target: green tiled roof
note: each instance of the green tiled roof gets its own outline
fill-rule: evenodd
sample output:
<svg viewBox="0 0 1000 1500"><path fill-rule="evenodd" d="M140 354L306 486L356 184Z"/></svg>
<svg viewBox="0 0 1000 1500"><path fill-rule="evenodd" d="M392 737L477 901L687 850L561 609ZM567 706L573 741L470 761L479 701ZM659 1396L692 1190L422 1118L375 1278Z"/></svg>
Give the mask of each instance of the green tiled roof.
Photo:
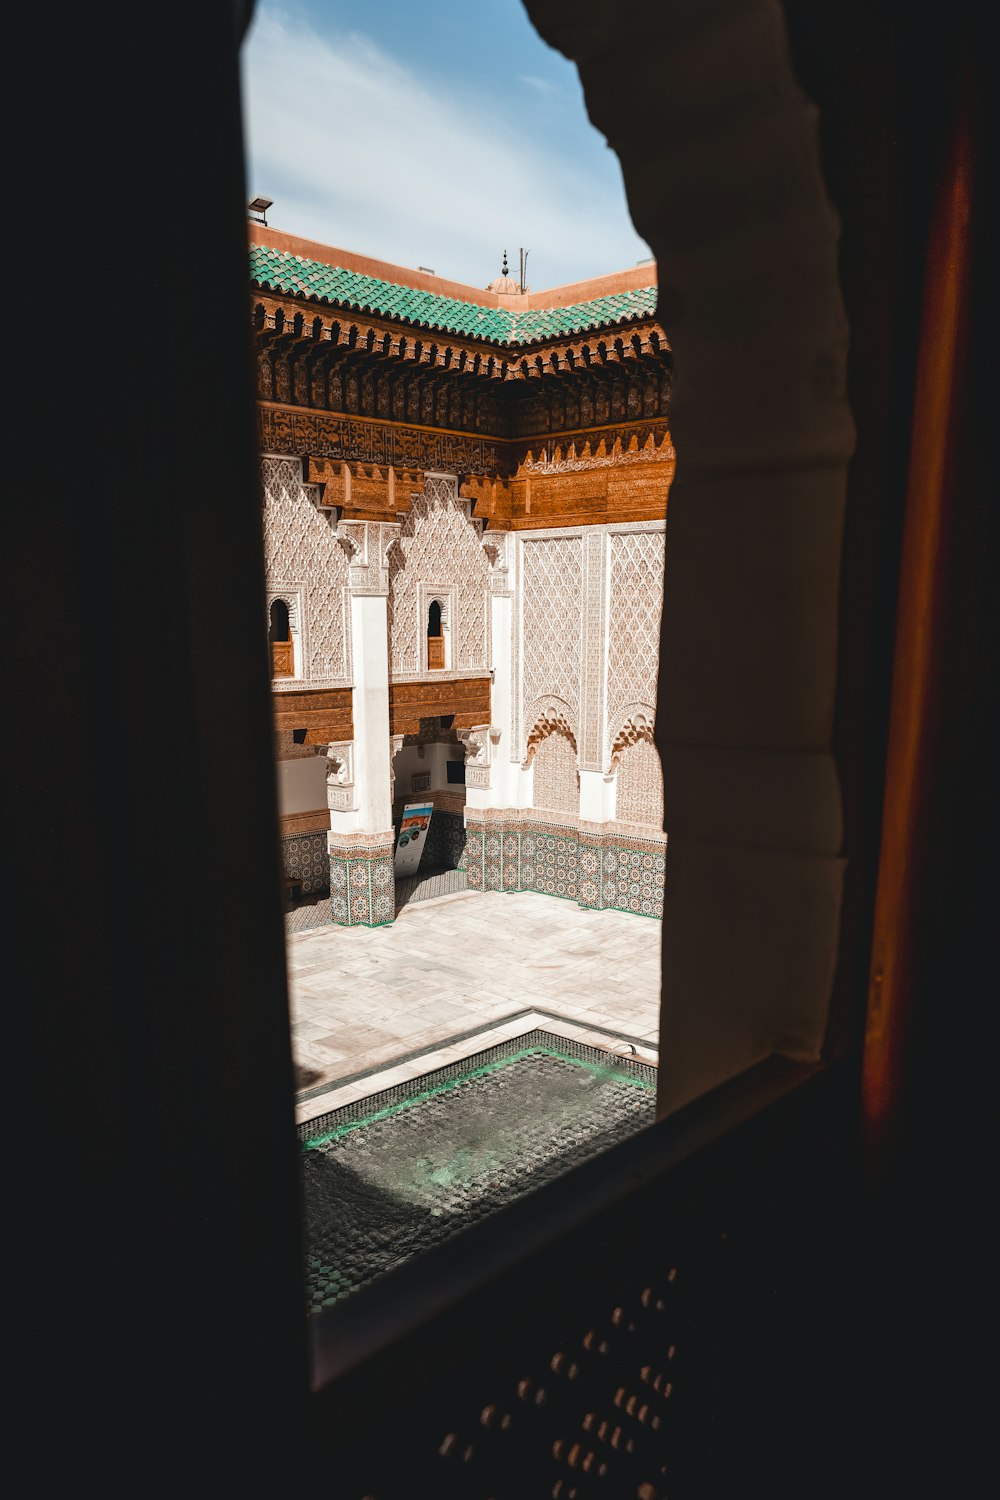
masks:
<svg viewBox="0 0 1000 1500"><path fill-rule="evenodd" d="M480 306L443 295L415 289L262 246L250 247L251 281L257 287L378 316L396 318L413 325L509 345L526 345L655 314L657 288L653 286L609 295L585 302L551 309L521 310Z"/></svg>

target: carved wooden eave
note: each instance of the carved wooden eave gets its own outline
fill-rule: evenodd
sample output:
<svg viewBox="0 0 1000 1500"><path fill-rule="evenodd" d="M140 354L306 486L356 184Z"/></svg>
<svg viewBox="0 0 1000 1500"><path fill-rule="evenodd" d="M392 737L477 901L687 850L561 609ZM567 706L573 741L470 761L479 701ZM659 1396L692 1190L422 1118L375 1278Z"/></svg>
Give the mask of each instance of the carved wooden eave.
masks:
<svg viewBox="0 0 1000 1500"><path fill-rule="evenodd" d="M675 472L675 453L666 423L636 427L570 435L529 445L508 445L507 452L512 471L508 477L467 475L461 480L460 495L473 501L472 515L496 529L526 530L555 526L665 519L669 491Z"/></svg>
<svg viewBox="0 0 1000 1500"><path fill-rule="evenodd" d="M665 415L669 396L670 365L669 344L661 327L650 319L554 338L526 347L477 344L469 339L394 328L377 319L344 321L316 316L308 318L291 298L258 300L254 307L259 399L311 409L421 423L508 438L577 424L577 417L561 418L578 407L607 408L605 418Z"/></svg>
<svg viewBox="0 0 1000 1500"><path fill-rule="evenodd" d="M318 487L319 507L342 519L387 521L407 512L427 470L456 473L474 520L498 530L663 519L675 464L668 424L671 375L669 345L662 327L647 315L523 346L494 344L286 296L259 292L252 304L258 351L260 449L302 457L307 482Z"/></svg>
<svg viewBox="0 0 1000 1500"><path fill-rule="evenodd" d="M293 296L257 293L253 300L253 325L259 350L275 356L311 356L345 360L352 358L400 362L431 371L443 371L500 382L540 378L549 374L650 359L660 362L671 350L665 331L655 319L644 317L525 343L500 343L344 309L325 309L322 314Z"/></svg>
<svg viewBox="0 0 1000 1500"><path fill-rule="evenodd" d="M504 477L495 473L480 475L470 474L460 477L458 497L471 501L470 516L501 529L508 529L512 512L512 500L509 481Z"/></svg>
<svg viewBox="0 0 1000 1500"><path fill-rule="evenodd" d="M338 518L349 520L391 520L412 509L412 495L424 493L424 476L422 470L334 460L308 453L304 459L305 483L320 486L320 508L336 511Z"/></svg>
<svg viewBox="0 0 1000 1500"><path fill-rule="evenodd" d="M491 680L488 675L481 677L451 678L436 676L432 679L404 682L389 680L390 731L396 735L420 735L422 719L446 717L453 720L450 727L455 730L471 729L489 722L491 699Z"/></svg>
<svg viewBox="0 0 1000 1500"><path fill-rule="evenodd" d="M277 731L306 731L301 743L312 746L353 740L352 688L345 687L329 689L280 691L272 693L274 726Z"/></svg>

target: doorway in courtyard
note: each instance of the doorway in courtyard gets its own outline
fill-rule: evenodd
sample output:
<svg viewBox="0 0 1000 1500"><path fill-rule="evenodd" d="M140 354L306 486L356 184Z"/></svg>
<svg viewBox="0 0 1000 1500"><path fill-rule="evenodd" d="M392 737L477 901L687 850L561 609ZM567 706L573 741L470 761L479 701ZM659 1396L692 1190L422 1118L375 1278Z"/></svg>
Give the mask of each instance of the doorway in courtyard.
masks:
<svg viewBox="0 0 1000 1500"><path fill-rule="evenodd" d="M406 906L468 889L465 861L466 835L466 748L454 726L454 715L422 717L418 733L394 736L392 765L395 893L397 913ZM434 623L440 633L440 606Z"/></svg>

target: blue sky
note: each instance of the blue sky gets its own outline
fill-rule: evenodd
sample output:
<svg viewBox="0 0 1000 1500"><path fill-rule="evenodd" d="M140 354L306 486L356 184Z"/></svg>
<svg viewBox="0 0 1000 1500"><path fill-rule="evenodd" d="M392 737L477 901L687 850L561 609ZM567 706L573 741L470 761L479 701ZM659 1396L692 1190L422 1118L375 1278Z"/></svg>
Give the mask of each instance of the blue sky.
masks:
<svg viewBox="0 0 1000 1500"><path fill-rule="evenodd" d="M519 246L528 248L527 281L536 290L632 266L650 253L630 222L617 159L586 115L576 69L538 37L518 0L259 0L243 50L243 98L249 195L274 199L267 222L281 230L408 266L429 266L442 276L481 287L497 274L505 247L516 276Z"/></svg>

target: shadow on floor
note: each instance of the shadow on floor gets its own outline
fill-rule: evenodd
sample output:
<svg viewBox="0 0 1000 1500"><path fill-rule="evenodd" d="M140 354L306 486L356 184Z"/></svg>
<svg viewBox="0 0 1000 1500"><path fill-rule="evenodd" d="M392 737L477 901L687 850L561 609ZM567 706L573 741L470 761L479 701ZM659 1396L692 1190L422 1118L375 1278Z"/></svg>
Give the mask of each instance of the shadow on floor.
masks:
<svg viewBox="0 0 1000 1500"><path fill-rule="evenodd" d="M445 870L419 871L416 875L398 880L396 884L396 913L406 906L441 896L469 890L465 871L456 869ZM328 891L305 895L291 902L285 909L285 934L296 933L330 925L332 921L332 904Z"/></svg>
<svg viewBox="0 0 1000 1500"><path fill-rule="evenodd" d="M466 891L468 887L465 869L439 869L427 871L418 870L415 876L398 879L396 883L396 908L397 912L405 906L440 896Z"/></svg>

